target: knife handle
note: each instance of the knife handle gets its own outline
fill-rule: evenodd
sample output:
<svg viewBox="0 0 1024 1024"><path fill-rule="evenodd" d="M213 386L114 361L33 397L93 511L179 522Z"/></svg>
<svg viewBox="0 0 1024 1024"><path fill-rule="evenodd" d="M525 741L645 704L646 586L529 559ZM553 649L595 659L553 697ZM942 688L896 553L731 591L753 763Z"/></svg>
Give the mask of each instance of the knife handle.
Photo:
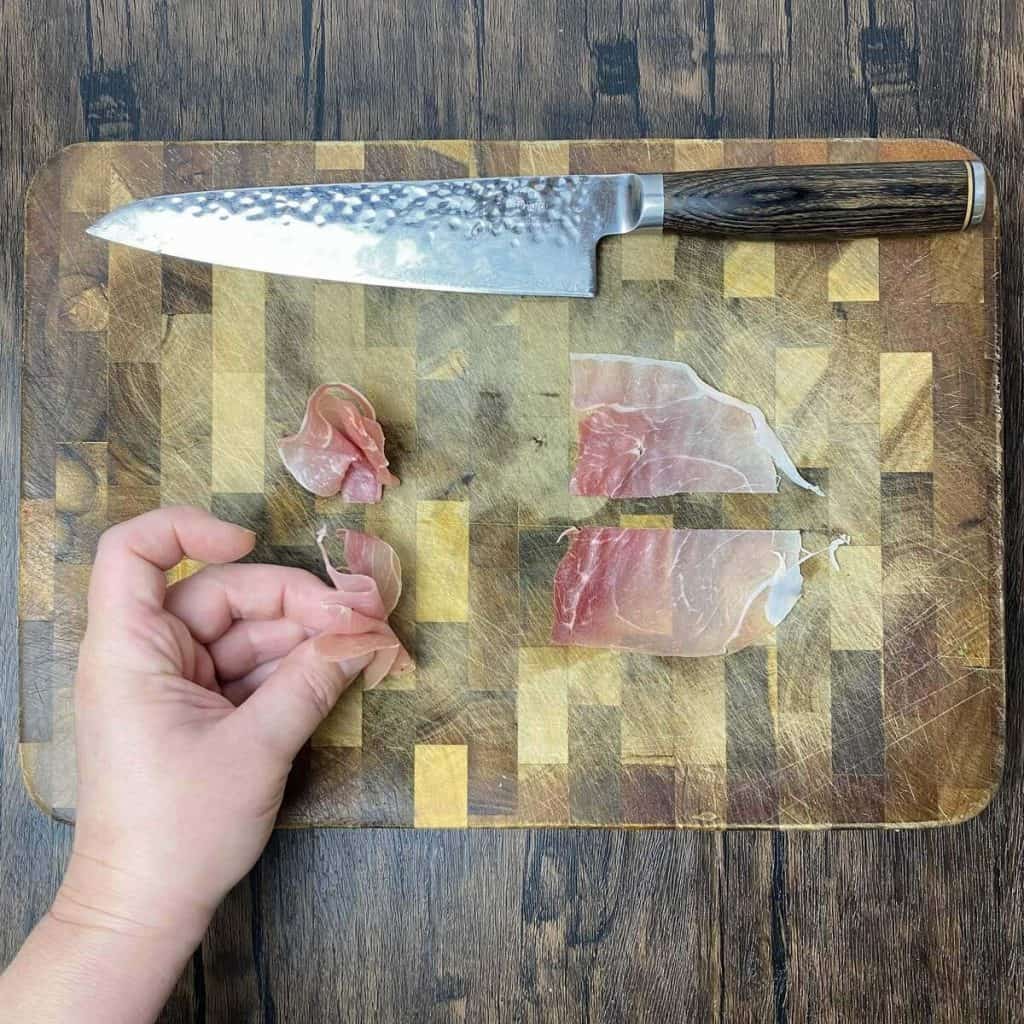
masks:
<svg viewBox="0 0 1024 1024"><path fill-rule="evenodd" d="M664 229L703 235L760 239L805 239L962 230L980 223L985 211L987 190L985 166L979 160L742 168L664 174Z"/></svg>

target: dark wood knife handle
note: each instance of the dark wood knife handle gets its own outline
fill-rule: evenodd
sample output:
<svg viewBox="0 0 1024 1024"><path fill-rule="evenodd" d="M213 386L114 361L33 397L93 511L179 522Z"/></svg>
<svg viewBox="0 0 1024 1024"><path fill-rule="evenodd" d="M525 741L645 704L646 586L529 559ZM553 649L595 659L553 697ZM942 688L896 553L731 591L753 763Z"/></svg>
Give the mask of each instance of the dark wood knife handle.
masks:
<svg viewBox="0 0 1024 1024"><path fill-rule="evenodd" d="M740 168L664 174L664 229L705 235L762 239L804 239L961 230L982 220L986 194L985 171L980 161L955 161Z"/></svg>

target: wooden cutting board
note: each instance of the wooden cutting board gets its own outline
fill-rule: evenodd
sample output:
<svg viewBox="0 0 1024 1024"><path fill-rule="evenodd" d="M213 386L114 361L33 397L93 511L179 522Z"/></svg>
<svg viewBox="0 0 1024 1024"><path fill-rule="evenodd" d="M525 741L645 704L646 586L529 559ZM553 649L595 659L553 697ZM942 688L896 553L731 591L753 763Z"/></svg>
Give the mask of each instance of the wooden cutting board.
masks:
<svg viewBox="0 0 1024 1024"><path fill-rule="evenodd" d="M71 685L97 535L109 524L162 504L192 502L259 531L256 559L319 568L313 536L319 522L378 532L400 551L407 586L394 622L419 663L417 672L367 692L354 685L300 759L282 817L283 825L413 826L638 825L697 827L943 824L975 815L992 795L1002 767L1004 708L997 216L965 234L810 244L730 243L647 234L604 243L597 300L518 299L362 288L188 264L94 241L82 229L109 208L151 193L254 184L477 175L685 169L737 165L957 158L967 153L949 142L895 140L91 144L68 148L37 175L28 199L22 398L21 752L27 786L39 804L62 820L73 817L75 794ZM800 529L810 550L848 532L837 572L823 558L805 565L805 595L768 644L719 659L668 659L548 646L551 583L565 526L575 523ZM784 484L780 495L689 496L625 502L569 498L572 438L568 399L569 351L621 352L688 361L706 381L765 410L804 474L826 489L826 500ZM314 385L340 378L361 387L378 406L402 486L368 509L314 499L291 483L276 458L275 439L295 428Z"/></svg>

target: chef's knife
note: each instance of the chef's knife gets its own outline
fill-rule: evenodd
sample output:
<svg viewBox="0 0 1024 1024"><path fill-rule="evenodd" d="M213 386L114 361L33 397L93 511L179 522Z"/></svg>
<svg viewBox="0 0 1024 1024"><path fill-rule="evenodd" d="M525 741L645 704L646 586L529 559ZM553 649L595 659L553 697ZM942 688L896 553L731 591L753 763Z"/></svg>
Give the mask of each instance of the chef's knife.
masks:
<svg viewBox="0 0 1024 1024"><path fill-rule="evenodd" d="M743 168L657 174L577 175L309 185L231 189L147 198L116 209L88 229L96 237L172 256L259 271L369 284L460 291L559 296L595 295L597 244L602 237L648 228L743 239L813 239L960 230L979 224L986 207L986 168L974 160L961 161Z"/></svg>

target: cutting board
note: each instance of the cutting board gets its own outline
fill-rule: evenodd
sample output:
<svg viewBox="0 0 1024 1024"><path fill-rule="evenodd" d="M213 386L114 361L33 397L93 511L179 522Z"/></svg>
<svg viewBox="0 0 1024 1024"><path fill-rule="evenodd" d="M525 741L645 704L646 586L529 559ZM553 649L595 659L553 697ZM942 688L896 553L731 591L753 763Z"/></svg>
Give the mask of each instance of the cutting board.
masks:
<svg viewBox="0 0 1024 1024"><path fill-rule="evenodd" d="M284 825L415 826L912 826L956 822L977 813L991 797L1002 767L1004 708L997 216L966 234L795 244L710 241L649 234L604 242L596 300L521 299L365 288L200 266L93 241L83 229L102 212L139 196L212 187L373 179L633 170L647 172L741 165L958 158L968 154L947 141L654 141L89 144L69 148L42 169L28 194L23 362L20 614L22 763L28 787L38 804L61 819L74 817L75 789L71 687L94 545L105 526L163 504L190 502L259 531L255 559L320 570L313 535L319 523L362 528L385 537L400 553L407 586L393 622L419 663L415 674L347 693L298 761L281 820ZM674 659L549 646L551 587L563 530L571 523L800 529L810 550L848 532L837 571L823 557L805 565L805 595L768 643L723 658ZM570 498L569 352L629 353L688 361L707 382L764 410L804 474L827 491L824 499L784 483L780 495L702 495L630 501ZM276 457L275 439L297 428L310 389L332 379L358 385L378 407L401 484L373 508L315 499L291 483Z"/></svg>

